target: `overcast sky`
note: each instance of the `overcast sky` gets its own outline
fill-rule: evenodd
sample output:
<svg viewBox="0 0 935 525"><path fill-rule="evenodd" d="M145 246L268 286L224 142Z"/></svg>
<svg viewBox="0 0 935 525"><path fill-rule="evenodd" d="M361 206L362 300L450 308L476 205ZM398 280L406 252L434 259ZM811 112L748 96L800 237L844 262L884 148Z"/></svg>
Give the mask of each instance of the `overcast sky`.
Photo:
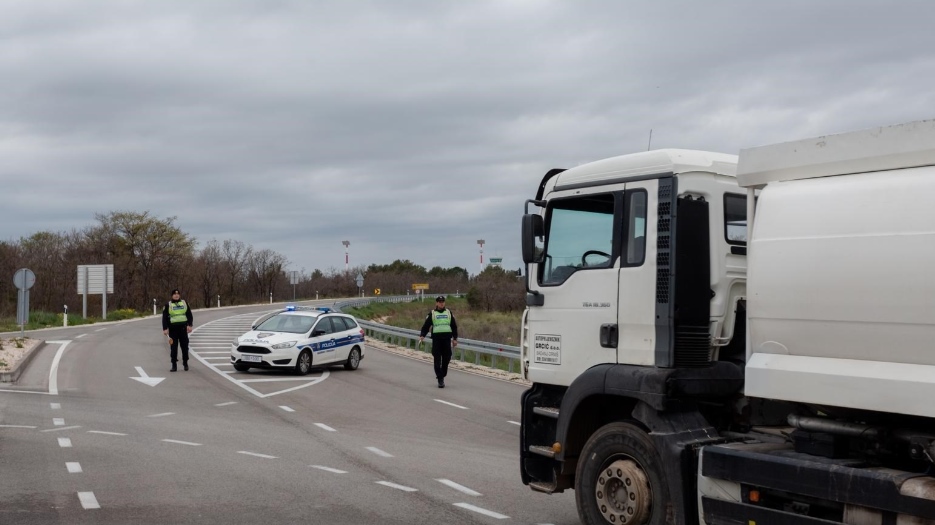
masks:
<svg viewBox="0 0 935 525"><path fill-rule="evenodd" d="M95 213L146 211L159 218L177 217L176 225L200 241L233 239L286 256L292 270L344 269L344 240L350 241L350 266L409 259L424 266L463 266L473 273L479 270L478 239L485 239L484 258L501 256L506 268L520 268L519 226L524 205L547 170L647 149L650 128L653 148L675 147L737 153L739 148L935 117L935 2L801 1L468 1L157 0L152 1L0 1L0 240L17 240L41 231L64 232L96 224Z"/></svg>

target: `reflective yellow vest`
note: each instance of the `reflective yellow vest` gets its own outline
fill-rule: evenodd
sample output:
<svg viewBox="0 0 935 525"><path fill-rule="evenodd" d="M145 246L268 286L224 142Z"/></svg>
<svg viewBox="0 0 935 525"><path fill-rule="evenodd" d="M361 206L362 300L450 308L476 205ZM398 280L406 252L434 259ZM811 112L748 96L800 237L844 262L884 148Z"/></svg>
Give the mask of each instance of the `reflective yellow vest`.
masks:
<svg viewBox="0 0 935 525"><path fill-rule="evenodd" d="M171 324L182 323L187 323L187 317L188 307L184 299L177 302L168 302L169 310L169 321Z"/></svg>
<svg viewBox="0 0 935 525"><path fill-rule="evenodd" d="M434 309L431 311L433 328L431 333L435 334L452 333L451 324L451 315L448 309L440 312Z"/></svg>

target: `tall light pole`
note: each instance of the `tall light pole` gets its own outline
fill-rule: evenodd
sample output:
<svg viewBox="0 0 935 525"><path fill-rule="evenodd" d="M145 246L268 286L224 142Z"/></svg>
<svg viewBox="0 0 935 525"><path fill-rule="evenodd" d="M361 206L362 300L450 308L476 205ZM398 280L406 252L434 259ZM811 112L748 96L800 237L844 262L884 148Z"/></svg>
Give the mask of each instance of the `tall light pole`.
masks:
<svg viewBox="0 0 935 525"><path fill-rule="evenodd" d="M349 269L349 259L348 250L350 243L349 241L345 240L341 242L344 245L345 249L345 271L347 272Z"/></svg>
<svg viewBox="0 0 935 525"><path fill-rule="evenodd" d="M483 272L483 245L485 244L485 240L481 239L477 240L477 242L480 248L480 272Z"/></svg>

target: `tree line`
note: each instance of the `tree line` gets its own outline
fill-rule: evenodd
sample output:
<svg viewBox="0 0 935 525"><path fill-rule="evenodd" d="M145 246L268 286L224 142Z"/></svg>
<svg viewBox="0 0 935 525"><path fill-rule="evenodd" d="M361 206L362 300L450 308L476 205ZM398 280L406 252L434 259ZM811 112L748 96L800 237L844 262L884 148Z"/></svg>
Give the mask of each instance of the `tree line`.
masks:
<svg viewBox="0 0 935 525"><path fill-rule="evenodd" d="M199 249L195 238L181 230L175 223L176 217L158 218L147 212L116 211L94 216L97 223L84 229L65 232L40 232L16 241L0 241L0 317L15 316L17 293L12 277L18 268L30 268L36 275L36 283L30 290L30 311L61 312L66 304L70 313L80 313L82 299L77 293L77 266L88 264L114 264L114 293L107 296L107 310L128 309L144 312L151 310L154 298L160 305L168 299L168 292L175 287L183 290L183 297L195 308L235 305L269 301L271 293L275 301L307 299L349 297L359 294L355 279L358 272L364 274L367 296L379 288L382 295L401 295L411 291L413 284L424 283L431 287L426 293L467 293L472 306L489 310L510 310L523 307L524 286L515 274L491 267L472 279L465 268L425 268L409 261L339 270L299 272L297 284L293 287L286 257L270 249L258 250L237 239L211 240ZM97 316L102 311L100 294L88 296L88 314Z"/></svg>

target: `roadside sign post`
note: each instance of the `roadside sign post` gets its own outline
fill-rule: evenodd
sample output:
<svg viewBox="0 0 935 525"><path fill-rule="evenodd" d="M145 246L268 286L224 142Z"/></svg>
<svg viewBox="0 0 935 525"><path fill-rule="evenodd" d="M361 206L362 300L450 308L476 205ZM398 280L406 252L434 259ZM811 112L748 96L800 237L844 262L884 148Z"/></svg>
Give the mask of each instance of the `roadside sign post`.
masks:
<svg viewBox="0 0 935 525"><path fill-rule="evenodd" d="M293 301L297 300L296 299L296 287L298 280L298 272L296 271L292 271L291 274L291 283L293 286Z"/></svg>
<svg viewBox="0 0 935 525"><path fill-rule="evenodd" d="M359 289L359 291L358 295L362 297L363 295L362 288L363 290L364 279L363 275L359 272L357 275L356 279L356 283Z"/></svg>
<svg viewBox="0 0 935 525"><path fill-rule="evenodd" d="M35 283L36 278L34 273L30 269L22 268L15 272L14 277L14 284L18 290L17 313L17 322L21 327L21 337L25 337L25 325L28 324L29 314L29 290Z"/></svg>
<svg viewBox="0 0 935 525"><path fill-rule="evenodd" d="M420 302L424 302L424 291L430 288L428 283L414 283L410 286L414 292L420 296Z"/></svg>
<svg viewBox="0 0 935 525"><path fill-rule="evenodd" d="M83 316L87 318L87 295L100 293L102 296L102 319L106 319L107 311L107 294L114 294L114 271L113 264L99 264L97 265L78 265L77 270L77 293L83 297Z"/></svg>
<svg viewBox="0 0 935 525"><path fill-rule="evenodd" d="M68 326L68 312L67 314L68 309L67 305L64 305L63 324L64 328Z"/></svg>

